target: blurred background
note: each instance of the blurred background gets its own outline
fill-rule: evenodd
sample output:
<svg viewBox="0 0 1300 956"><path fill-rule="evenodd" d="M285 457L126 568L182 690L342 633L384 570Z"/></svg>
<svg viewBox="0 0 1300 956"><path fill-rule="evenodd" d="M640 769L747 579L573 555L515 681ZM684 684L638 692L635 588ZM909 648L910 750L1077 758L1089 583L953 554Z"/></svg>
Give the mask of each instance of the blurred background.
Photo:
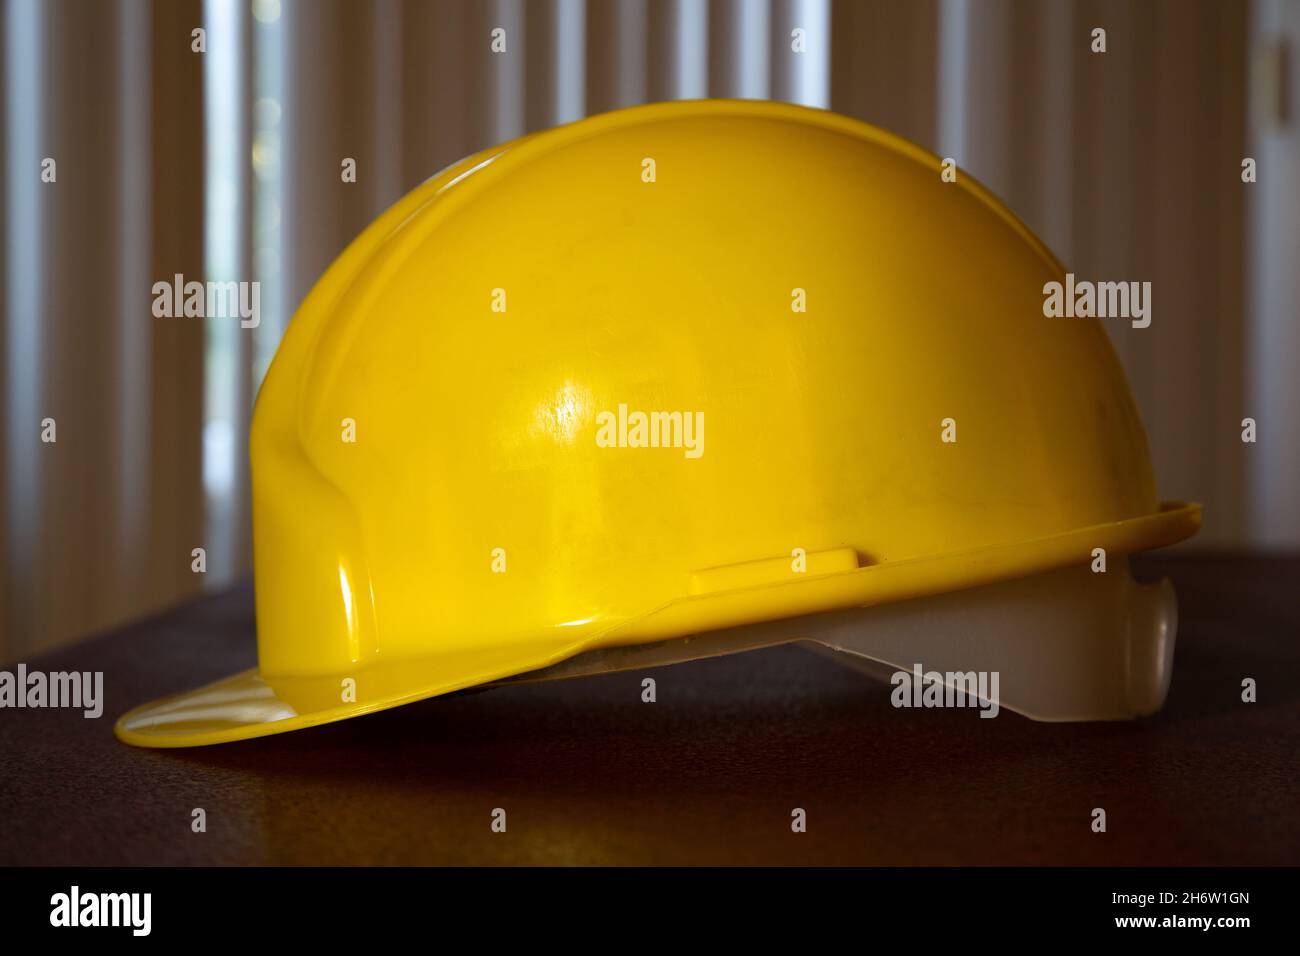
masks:
<svg viewBox="0 0 1300 956"><path fill-rule="evenodd" d="M1206 503L1206 530L1187 547L1225 552L1300 549L1300 136L1297 125L1300 0L461 0L3 0L2 39L0 317L0 660L15 660L228 585L251 571L246 436L255 391L298 301L341 249L381 210L446 164L495 142L606 110L653 100L712 96L781 99L835 110L887 127L958 163L1003 198L1079 277L1152 281L1154 323L1137 335L1108 323L1146 422L1162 496ZM261 325L251 330L230 319L154 318L152 284L180 273L189 279L261 282ZM1241 443L1242 418L1258 421L1258 442ZM193 548L207 550L206 574L191 571ZM56 420L57 443L41 442L44 418ZM343 159L356 160L356 183L340 180ZM1257 182L1243 183L1242 161L1256 160ZM45 159L55 159L56 182L42 182ZM490 49L495 29L505 30L505 52ZM1093 52L1095 29L1105 29L1105 53Z"/></svg>

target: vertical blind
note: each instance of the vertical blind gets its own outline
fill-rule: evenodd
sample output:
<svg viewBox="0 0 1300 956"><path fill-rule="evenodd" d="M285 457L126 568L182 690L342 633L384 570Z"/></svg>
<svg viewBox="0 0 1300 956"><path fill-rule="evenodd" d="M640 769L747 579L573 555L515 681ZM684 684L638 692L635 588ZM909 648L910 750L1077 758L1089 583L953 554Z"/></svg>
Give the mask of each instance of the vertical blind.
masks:
<svg viewBox="0 0 1300 956"><path fill-rule="evenodd" d="M887 127L956 162L1003 198L1082 277L1152 281L1155 318L1149 330L1110 330L1145 418L1163 496L1207 502L1203 546L1300 545L1300 399L1291 375L1296 356L1298 193L1279 172L1300 157L1294 125L1250 119L1252 50L1300 32L1295 4L1171 0L1148 2L969 0L304 0L7 0L4 10L3 197L3 577L0 656L11 658L114 624L248 574L250 555L247 431L255 391L296 304L346 243L391 202L444 166L491 143L605 110L651 100L719 96L780 99L833 109ZM151 284L179 273L195 279L260 281L262 323L252 330L226 319L160 319L150 315ZM1271 175L1244 187L1239 164L1252 148ZM1239 421L1258 417L1261 443L1242 446ZM57 158L58 184L39 182L42 158ZM57 419L57 443L40 442L43 418ZM190 570L194 547L207 549L207 574ZM1091 52L1092 30L1106 29L1107 52ZM356 183L341 181L342 160L356 160ZM194 29L205 30L206 49L193 51Z"/></svg>

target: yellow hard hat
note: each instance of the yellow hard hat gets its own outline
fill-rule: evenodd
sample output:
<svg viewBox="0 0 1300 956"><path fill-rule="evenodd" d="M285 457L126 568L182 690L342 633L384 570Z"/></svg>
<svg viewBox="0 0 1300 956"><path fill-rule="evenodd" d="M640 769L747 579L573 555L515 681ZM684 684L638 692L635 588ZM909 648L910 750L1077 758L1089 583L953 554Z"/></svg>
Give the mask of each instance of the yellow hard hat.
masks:
<svg viewBox="0 0 1300 956"><path fill-rule="evenodd" d="M163 747L211 744L312 726L519 675L559 676L650 664L799 639L911 668L915 650L960 664L974 660L1012 673L1014 706L1047 719L1126 716L1158 707L1166 689L1174 623L1171 593L1133 585L1123 556L1190 537L1200 524L1199 506L1159 502L1142 425L1101 320L1044 316L1044 288L1065 270L1009 211L964 173L944 177L940 159L893 135L834 113L767 102L687 101L624 109L525 137L465 159L408 194L356 239L316 284L289 327L256 401L251 441L258 668L125 714L115 731L128 744ZM1040 629L1016 646L963 635L964 621L983 621L989 633L1032 606ZM927 607L943 634L901 623ZM1064 633L1085 618L1087 634Z"/></svg>

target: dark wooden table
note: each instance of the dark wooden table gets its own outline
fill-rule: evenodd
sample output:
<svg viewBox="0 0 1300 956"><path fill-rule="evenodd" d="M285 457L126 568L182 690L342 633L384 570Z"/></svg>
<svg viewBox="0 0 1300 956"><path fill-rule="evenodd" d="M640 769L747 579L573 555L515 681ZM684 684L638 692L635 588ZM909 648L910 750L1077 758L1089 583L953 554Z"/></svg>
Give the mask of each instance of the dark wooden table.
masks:
<svg viewBox="0 0 1300 956"><path fill-rule="evenodd" d="M1155 717L1125 724L1038 724L1006 711L996 720L979 720L975 711L896 711L888 703L888 688L799 647L784 647L658 670L658 703L642 704L638 673L504 688L434 700L320 728L225 746L178 751L140 751L116 742L111 721L132 705L249 667L255 661L251 591L246 587L27 663L41 670L103 670L107 702L102 720L67 711L0 710L0 863L11 864L616 864L1300 864L1300 558L1146 558L1139 570L1171 575L1181 598L1181 622L1173 684L1167 708ZM1239 682L1248 675L1259 682L1259 702L1241 703ZM1089 827L1092 807L1106 808L1109 831L1096 835ZM793 807L807 809L808 832L790 832ZM506 834L489 831L495 806L509 813ZM191 811L206 809L207 833L191 832Z"/></svg>

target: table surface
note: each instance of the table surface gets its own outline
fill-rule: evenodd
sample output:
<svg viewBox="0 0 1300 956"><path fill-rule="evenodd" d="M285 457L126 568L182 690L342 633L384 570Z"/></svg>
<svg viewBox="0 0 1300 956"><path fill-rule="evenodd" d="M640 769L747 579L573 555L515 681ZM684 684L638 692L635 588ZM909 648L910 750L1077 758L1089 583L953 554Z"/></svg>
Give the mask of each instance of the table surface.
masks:
<svg viewBox="0 0 1300 956"><path fill-rule="evenodd" d="M1084 864L1300 864L1300 558L1144 557L1139 573L1171 576L1180 596L1180 628L1171 694L1164 710L1151 718L1121 723L1041 724L1006 711L996 720L980 720L974 710L899 711L889 705L888 687L795 645L657 669L658 703L640 702L640 672L508 687L432 700L336 724L219 747L167 751L131 749L112 737L112 720L134 704L212 680L256 663L251 588L240 588L26 663L35 670L103 670L107 702L102 720L84 719L79 711L0 710L0 864ZM1244 676L1258 680L1258 703L1239 700ZM1107 833L1091 832L1093 807L1107 809ZM807 833L790 831L793 807L807 810ZM491 812L507 809L507 832L491 833ZM206 810L207 832L191 832L191 812Z"/></svg>

